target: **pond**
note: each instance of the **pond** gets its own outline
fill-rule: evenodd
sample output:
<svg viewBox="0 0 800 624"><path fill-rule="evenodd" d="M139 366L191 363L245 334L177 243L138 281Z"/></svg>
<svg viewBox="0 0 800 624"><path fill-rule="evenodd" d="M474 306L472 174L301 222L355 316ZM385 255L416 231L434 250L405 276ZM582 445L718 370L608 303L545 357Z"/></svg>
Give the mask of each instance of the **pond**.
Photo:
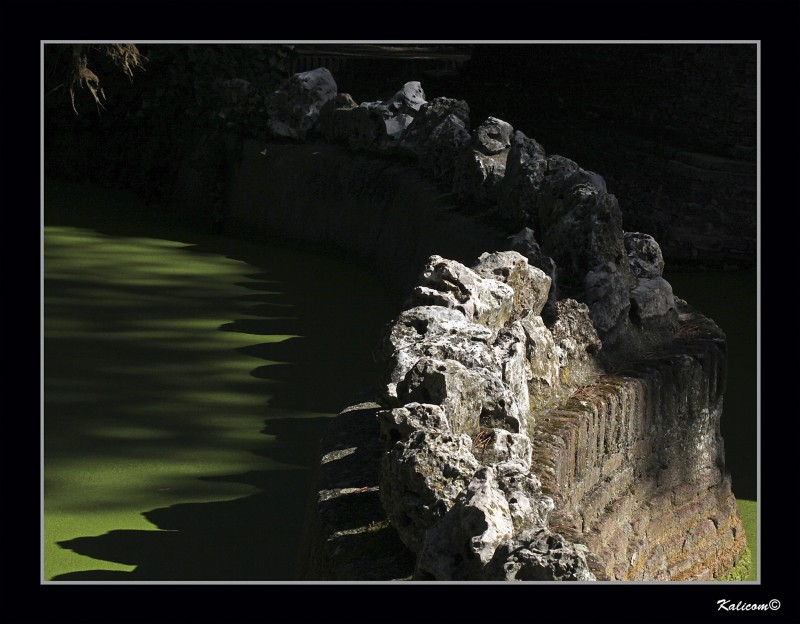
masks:
<svg viewBox="0 0 800 624"><path fill-rule="evenodd" d="M63 182L47 182L45 199L44 258L44 579L57 581L226 580L293 580L320 437L330 418L376 380L371 356L382 327L395 313L389 294L372 274L327 256L179 230L128 194Z"/></svg>

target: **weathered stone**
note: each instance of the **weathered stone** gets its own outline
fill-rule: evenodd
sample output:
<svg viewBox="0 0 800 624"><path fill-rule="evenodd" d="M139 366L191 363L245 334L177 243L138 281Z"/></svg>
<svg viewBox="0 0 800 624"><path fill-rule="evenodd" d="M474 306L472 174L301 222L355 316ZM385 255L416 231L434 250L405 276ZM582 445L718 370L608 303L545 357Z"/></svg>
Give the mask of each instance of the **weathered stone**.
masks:
<svg viewBox="0 0 800 624"><path fill-rule="evenodd" d="M471 451L472 442L467 435L425 430L420 430L399 441L382 457L380 498L388 517L404 544L416 553L422 548L425 532L452 507L458 495L472 480L473 476L480 466Z"/></svg>
<svg viewBox="0 0 800 624"><path fill-rule="evenodd" d="M543 319L537 316L531 316L519 321L526 335L527 357L530 367L532 381L538 381L549 387L555 386L558 381L559 358L556 349L553 334L545 325Z"/></svg>
<svg viewBox="0 0 800 624"><path fill-rule="evenodd" d="M268 116L267 126L272 133L278 136L304 140L309 131L316 125L320 111L324 104L335 97L337 93L337 85L329 71L323 67L313 70L292 75L277 91L267 95L265 104Z"/></svg>
<svg viewBox="0 0 800 624"><path fill-rule="evenodd" d="M624 243L631 271L638 278L654 278L662 276L665 264L660 247L654 238L650 235L638 232L624 232Z"/></svg>
<svg viewBox="0 0 800 624"><path fill-rule="evenodd" d="M406 376L397 386L397 397L401 404L419 402L442 406L450 426L454 432L474 435L479 429L481 415L484 408L486 391L483 377L479 371L467 368L461 363L451 360L436 360L423 357L411 368Z"/></svg>
<svg viewBox="0 0 800 624"><path fill-rule="evenodd" d="M590 570L586 558L588 551L585 545L571 543L559 534L553 534L548 529L542 529L526 531L510 540L504 542L498 546L484 573L487 580L548 581L595 581L596 577Z"/></svg>
<svg viewBox="0 0 800 624"><path fill-rule="evenodd" d="M529 388L529 402L533 417L546 411L553 403L557 396L560 384L561 362L551 331L546 327L541 317L535 316L529 316L520 322L526 336L526 359L529 364L530 373ZM529 425L534 424L529 421Z"/></svg>
<svg viewBox="0 0 800 624"><path fill-rule="evenodd" d="M619 323L626 321L631 303L628 277L620 274L617 266L609 261L588 271L585 277L585 296L593 323L599 332L603 333L609 331Z"/></svg>
<svg viewBox="0 0 800 624"><path fill-rule="evenodd" d="M513 433L503 429L493 428L491 429L482 429L477 436L473 437L473 454L480 463L486 465L494 465L509 462L513 462L526 471L530 469L532 450L530 440L525 433Z"/></svg>
<svg viewBox="0 0 800 624"><path fill-rule="evenodd" d="M497 329L505 325L512 315L514 292L512 288L494 279L484 279L472 270L457 262L434 255L430 257L420 279L420 285L414 289L406 307L413 307L421 305L438 305L455 309L461 311L469 321L482 323L491 329Z"/></svg>
<svg viewBox="0 0 800 624"><path fill-rule="evenodd" d="M503 428L516 433L526 431L527 427L526 415L527 409L523 412L520 408L516 397L509 388L502 380L499 373L488 369L477 369L481 377L484 391L483 402L479 420L481 428Z"/></svg>
<svg viewBox="0 0 800 624"><path fill-rule="evenodd" d="M529 264L542 270L551 279L551 283L548 296L548 302L552 303L559 298L558 293L557 267L552 258L544 254L539 244L536 240L533 229L525 227L515 235L509 237L509 246L511 250L519 252L528 259Z"/></svg>
<svg viewBox="0 0 800 624"><path fill-rule="evenodd" d="M530 471L530 462L515 460L510 460L495 466L496 479L508 503L514 527L514 534L531 529L536 529L548 526L549 517L554 508L554 503L552 499L542 493L541 484L537 476Z"/></svg>
<svg viewBox="0 0 800 624"><path fill-rule="evenodd" d="M484 325L467 321L463 314L456 310L439 306L419 306L403 312L385 334L376 355L382 360L389 363L387 378L387 397L397 398L396 386L420 358L424 356L442 360L450 359L455 360L468 367L484 367L495 368L499 366L494 351L487 346L494 333Z"/></svg>
<svg viewBox="0 0 800 624"><path fill-rule="evenodd" d="M534 139L526 137L521 131L515 131L506 160L506 170L502 184L500 205L498 211L501 216L521 222L532 223L538 221L538 207L540 196L540 188L547 170L547 163L545 151Z"/></svg>
<svg viewBox="0 0 800 624"><path fill-rule="evenodd" d="M455 161L453 177L453 193L461 200L479 208L486 209L493 207L497 202L499 196L498 191L499 184L505 175L505 165L508 152L507 150L491 155L485 154L475 149L465 149Z"/></svg>
<svg viewBox="0 0 800 624"><path fill-rule="evenodd" d="M398 441L420 430L446 432L450 432L450 426L444 411L441 407L437 405L414 403L408 403L402 407L390 410L383 410L376 413L379 424L379 438L384 444L388 450Z"/></svg>
<svg viewBox="0 0 800 624"><path fill-rule="evenodd" d="M627 306L628 292L635 284L629 268L622 237L622 215L615 197L605 192L605 183L595 174L559 162L554 172L548 172L543 183L539 215L547 251L558 265L560 283L564 289L578 297L585 297L602 337L610 331L618 319L626 323L627 316L619 313ZM590 294L587 287L594 288Z"/></svg>
<svg viewBox="0 0 800 624"><path fill-rule="evenodd" d="M402 137L401 142L416 154L421 167L432 171L435 177L452 181L455 160L467 144L471 141L469 115L469 107L466 102L449 98L437 97L422 106Z"/></svg>
<svg viewBox="0 0 800 624"><path fill-rule="evenodd" d="M453 185L453 192L463 201L467 201L480 208L488 208L494 206L499 200L499 186L504 177L513 128L507 123L491 116L474 131L470 149L464 149L455 161Z"/></svg>
<svg viewBox="0 0 800 624"><path fill-rule="evenodd" d="M485 253L480 256L477 264L473 266L473 270L481 276L496 279L508 285L514 289L514 300L513 313L514 318L520 318L528 314L539 315L547 301L551 283L551 279L542 270L530 265L525 257L516 251L502 251L504 252Z"/></svg>
<svg viewBox="0 0 800 624"><path fill-rule="evenodd" d="M556 302L554 306L555 320L550 328L559 362L559 374L561 383L569 385L580 384L589 375L598 371L595 357L601 348L602 344L589 316L589 311L586 305L571 299L565 299Z"/></svg>
<svg viewBox="0 0 800 624"><path fill-rule="evenodd" d="M547 158L547 176L550 177L557 175L565 175L578 170L580 168L578 164L570 159L559 155L553 155L548 157Z"/></svg>
<svg viewBox="0 0 800 624"><path fill-rule="evenodd" d="M465 336L468 340L487 343L491 340L493 332L484 325L467 321L463 313L455 309L439 306L419 306L410 309L404 310L390 326L382 340L379 354L385 359L389 357L395 352L423 341L429 341L448 336Z"/></svg>
<svg viewBox="0 0 800 624"><path fill-rule="evenodd" d="M469 106L465 101L442 97L438 97L420 106L417 115L404 140L415 146L420 146L430 138L433 131L450 117L462 128L469 130Z"/></svg>
<svg viewBox="0 0 800 624"><path fill-rule="evenodd" d="M320 112L319 129L327 139L336 142L344 142L354 149L382 150L395 148L399 146L398 142L424 102L424 93L419 82L408 82L395 95L383 102L363 102L357 105L348 94L340 94L326 104Z"/></svg>
<svg viewBox="0 0 800 624"><path fill-rule="evenodd" d="M416 81L406 82L403 87L390 98L382 104L388 111L394 115L402 114L413 117L419 112L421 107L426 104L425 95L420 82Z"/></svg>
<svg viewBox="0 0 800 624"><path fill-rule="evenodd" d="M545 150L535 139L527 137L522 131L515 131L510 145L509 160L509 172L518 170L528 172L538 171L540 163L544 162L546 169L547 165L547 160Z"/></svg>
<svg viewBox="0 0 800 624"><path fill-rule="evenodd" d="M639 324L657 317L663 317L671 311L675 314L675 301L671 285L661 277L655 277L651 279L645 278L639 279L636 287L630 291L630 316L635 323Z"/></svg>
<svg viewBox="0 0 800 624"><path fill-rule="evenodd" d="M527 337L521 321L515 321L510 327L501 329L495 342L493 348L498 363L493 370L497 370L501 373L503 381L508 387L514 397L520 413L520 422L528 420L530 403L528 383L531 377L530 366L527 359Z"/></svg>
<svg viewBox="0 0 800 624"><path fill-rule="evenodd" d="M598 190L589 183L573 183L576 177L572 174L565 177L561 184L551 184L543 196L540 213L543 235L547 243L547 251L551 254L562 271L570 271L573 276L583 276L589 269L604 262L624 263L625 272L629 271L623 245L621 212L615 197ZM547 178L546 183L551 183L551 178Z"/></svg>
<svg viewBox="0 0 800 624"><path fill-rule="evenodd" d="M364 102L360 106L368 111L372 117L382 119L383 126L376 134L373 147L379 148L400 147L399 141L417 114L421 106L425 104L425 95L419 82L413 81L405 84L403 88L390 98L382 102Z"/></svg>
<svg viewBox="0 0 800 624"><path fill-rule="evenodd" d="M473 144L477 150L486 155L497 155L506 150L510 147L513 130L512 126L506 122L490 116L486 121L481 124L474 132Z"/></svg>
<svg viewBox="0 0 800 624"><path fill-rule="evenodd" d="M491 559L498 544L510 538L513 532L513 525L509 508L504 495L497 485L492 468L486 467L477 471L466 489L460 494L447 514L426 532L423 547L419 553L415 578L432 578L438 580L475 580L482 578L482 569Z"/></svg>

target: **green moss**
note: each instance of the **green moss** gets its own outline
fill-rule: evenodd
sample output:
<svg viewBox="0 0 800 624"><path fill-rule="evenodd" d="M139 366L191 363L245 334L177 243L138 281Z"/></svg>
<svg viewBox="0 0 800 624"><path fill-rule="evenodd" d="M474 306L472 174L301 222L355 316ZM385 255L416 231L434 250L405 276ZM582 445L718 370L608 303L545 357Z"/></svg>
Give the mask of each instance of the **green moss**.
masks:
<svg viewBox="0 0 800 624"><path fill-rule="evenodd" d="M726 582L752 580L750 579L751 571L751 553L749 547L746 546L744 552L735 566L725 575L719 578L718 580Z"/></svg>
<svg viewBox="0 0 800 624"><path fill-rule="evenodd" d="M758 505L756 501L737 499L737 504L744 528L747 541L747 545L751 555L751 561L749 574L745 580L750 581L758 581L758 575Z"/></svg>
<svg viewBox="0 0 800 624"><path fill-rule="evenodd" d="M748 581L758 581L757 557L758 513L756 501L742 500L737 500L737 504L744 529L747 543L745 550L736 565L726 574L718 579L725 582Z"/></svg>

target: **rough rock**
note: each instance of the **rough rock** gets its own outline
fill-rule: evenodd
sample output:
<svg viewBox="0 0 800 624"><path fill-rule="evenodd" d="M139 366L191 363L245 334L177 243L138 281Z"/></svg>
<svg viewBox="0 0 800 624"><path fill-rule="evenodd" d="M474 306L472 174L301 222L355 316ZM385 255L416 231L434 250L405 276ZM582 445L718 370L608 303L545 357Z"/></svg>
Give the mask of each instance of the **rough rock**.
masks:
<svg viewBox="0 0 800 624"><path fill-rule="evenodd" d="M514 397L520 413L520 421L528 421L530 401L528 383L531 378L530 366L527 359L527 337L521 321L515 321L510 327L501 329L493 346L493 350L496 356L497 365L492 369L501 372L502 380L507 386Z"/></svg>
<svg viewBox="0 0 800 624"><path fill-rule="evenodd" d="M390 98L382 102L363 102L357 105L349 94L340 94L325 104L320 112L319 127L321 132L329 141L345 143L354 149L378 150L395 149L399 147L399 141L425 101L425 95L419 82L407 82L403 88Z"/></svg>
<svg viewBox="0 0 800 624"><path fill-rule="evenodd" d="M584 545L571 543L559 534L554 534L546 529L526 531L515 537L500 544L486 568L485 573L487 579L513 581L596 581L594 574L590 571L586 558L588 550Z"/></svg>
<svg viewBox="0 0 800 624"><path fill-rule="evenodd" d="M493 331L481 324L469 322L462 313L456 310L439 306L419 306L403 312L386 332L376 355L379 360L389 364L386 382L386 393L389 400L397 397L396 386L422 356L442 360L453 359L468 367L479 367L498 368L495 352L488 345L493 336Z"/></svg>
<svg viewBox="0 0 800 624"><path fill-rule="evenodd" d="M587 376L597 372L596 356L599 352L602 346L596 330L589 315L589 311L587 306L572 299L565 299L556 302L554 306L555 319L550 328L559 362L559 374L561 383L570 385L582 383Z"/></svg>
<svg viewBox="0 0 800 624"><path fill-rule="evenodd" d="M624 243L631 271L638 278L654 278L662 276L665 264L660 247L654 238L650 235L638 232L624 232Z"/></svg>
<svg viewBox="0 0 800 624"><path fill-rule="evenodd" d="M381 148L401 147L399 141L417 114L421 106L425 104L425 95L419 82L413 81L405 84L403 88L390 98L382 102L364 102L359 106L367 111L373 120L382 119L382 126L376 133L372 147Z"/></svg>
<svg viewBox="0 0 800 624"><path fill-rule="evenodd" d="M554 508L554 503L552 499L542 493L541 484L537 476L530 472L530 466L523 461L510 460L495 466L497 482L509 505L515 535L525 530L547 527L550 514Z"/></svg>
<svg viewBox="0 0 800 624"><path fill-rule="evenodd" d="M578 164L570 159L560 155L552 155L546 158L547 163L546 176L550 178L560 175L565 175L580 169Z"/></svg>
<svg viewBox="0 0 800 624"><path fill-rule="evenodd" d="M399 440L410 437L414 433L422 430L429 431L450 432L450 426L443 409L437 405L414 403L409 403L400 408L378 411L376 417L379 423L379 438L384 444L388 451Z"/></svg>
<svg viewBox="0 0 800 624"><path fill-rule="evenodd" d="M480 426L484 428L492 428L497 427L506 429L512 432L525 432L527 428L527 409L520 409L516 396L502 380L499 373L488 369L477 369L481 377L484 391L482 408L479 419Z"/></svg>
<svg viewBox="0 0 800 624"><path fill-rule="evenodd" d="M463 150L455 162L453 192L462 200L482 209L492 208L500 198L500 185L505 175L506 163L510 148L513 129L508 123L493 117L490 117L474 131L470 147Z"/></svg>
<svg viewBox="0 0 800 624"><path fill-rule="evenodd" d="M468 435L425 430L418 430L407 438L399 441L382 457L380 498L388 517L404 544L416 553L422 548L425 531L450 510L459 494L472 481L473 476L480 466L471 451L472 442Z"/></svg>
<svg viewBox="0 0 800 624"><path fill-rule="evenodd" d="M504 252L484 253L479 258L477 264L473 266L473 270L481 276L498 280L513 288L514 293L513 318L521 318L529 314L539 315L547 301L552 280L541 269L530 265L523 255L515 251L502 251Z"/></svg>
<svg viewBox="0 0 800 624"><path fill-rule="evenodd" d="M400 114L414 117L426 103L425 95L420 82L416 81L406 82L403 87L390 98L382 104L392 115L396 115Z"/></svg>
<svg viewBox="0 0 800 624"><path fill-rule="evenodd" d="M530 440L525 433L513 433L503 429L493 428L491 429L482 429L473 439L473 454L480 463L486 465L494 465L513 462L525 471L530 470L532 449Z"/></svg>
<svg viewBox="0 0 800 624"><path fill-rule="evenodd" d="M561 375L561 360L551 332L545 325L543 319L537 316L530 316L520 322L526 336L526 358L529 364L530 371L529 388L529 401L533 418L529 418L529 427L535 424L533 419L553 405L559 391Z"/></svg>
<svg viewBox="0 0 800 624"><path fill-rule="evenodd" d="M640 278L636 286L630 293L630 315L635 324L641 324L652 319L668 315L671 311L676 314L675 309L675 300L671 285L663 277Z"/></svg>
<svg viewBox="0 0 800 624"><path fill-rule="evenodd" d="M470 269L457 262L435 255L430 257L420 279L420 285L414 289L406 307L414 307L422 305L437 305L461 311L469 321L480 323L492 329L498 329L507 323L513 313L514 293L512 288L494 279L483 278Z"/></svg>
<svg viewBox="0 0 800 624"><path fill-rule="evenodd" d="M397 398L400 403L420 402L443 406L452 431L475 435L481 427L502 427L518 433L526 427L525 415L521 414L515 397L496 372L485 368L470 369L455 360L439 360L423 357L418 360L405 377L397 386Z"/></svg>
<svg viewBox="0 0 800 624"><path fill-rule="evenodd" d="M436 360L424 357L419 359L397 386L397 397L402 404L413 402L422 402L442 406L453 432L471 435L478 431L484 402L483 378L477 370L469 369L462 364L452 360Z"/></svg>
<svg viewBox="0 0 800 624"><path fill-rule="evenodd" d="M604 333L608 332L617 325L626 321L631 303L629 280L627 276L622 275L615 264L611 262L606 262L590 270L585 277L585 297L593 323L599 332Z"/></svg>
<svg viewBox="0 0 800 624"><path fill-rule="evenodd" d="M505 174L507 150L494 155L487 155L475 149L465 149L455 161L453 177L453 192L461 201L478 208L487 210L493 208L499 197L498 191L499 185Z"/></svg>
<svg viewBox="0 0 800 624"><path fill-rule="evenodd" d="M557 268L555 263L551 257L545 255L535 237L534 231L530 227L525 227L516 234L509 237L509 246L511 250L516 251L525 256L530 264L542 270L551 280L551 284L548 296L548 302L552 302L558 299L558 291Z"/></svg>
<svg viewBox="0 0 800 624"><path fill-rule="evenodd" d="M280 88L266 97L266 108L268 116L267 124L270 131L277 136L303 140L311 129L316 125L320 111L326 102L334 98L337 93L337 85L329 71L323 67L311 71L294 74Z"/></svg>
<svg viewBox="0 0 800 624"><path fill-rule="evenodd" d="M526 136L521 131L515 131L506 160L506 171L502 183L499 215L519 222L530 223L538 223L538 215L539 191L547 170L547 162L544 148L533 139Z"/></svg>
<svg viewBox="0 0 800 624"><path fill-rule="evenodd" d="M513 130L512 126L506 122L493 117L490 117L475 130L473 142L475 148L482 153L486 155L497 155L506 150L510 147Z"/></svg>
<svg viewBox="0 0 800 624"><path fill-rule="evenodd" d="M469 114L469 107L466 102L444 97L437 97L422 106L402 137L401 142L417 155L420 166L433 172L435 177L452 181L455 160L462 150L471 140Z"/></svg>
<svg viewBox="0 0 800 624"><path fill-rule="evenodd" d="M563 277L570 277L574 283L579 284L587 272L597 265L609 262L616 264L621 274L629 275L629 270L622 237L622 215L615 197L597 189L584 178L581 172L574 172L561 178L558 184L551 178L546 179L547 191L543 198L540 213L544 237L547 242L547 252L552 255L560 270Z"/></svg>
<svg viewBox="0 0 800 624"><path fill-rule="evenodd" d="M513 535L513 523L505 496L496 483L493 468L486 467L477 471L466 489L460 494L447 514L426 532L423 546L419 554L414 578L444 580L473 580L482 578L482 569L491 559L498 545Z"/></svg>

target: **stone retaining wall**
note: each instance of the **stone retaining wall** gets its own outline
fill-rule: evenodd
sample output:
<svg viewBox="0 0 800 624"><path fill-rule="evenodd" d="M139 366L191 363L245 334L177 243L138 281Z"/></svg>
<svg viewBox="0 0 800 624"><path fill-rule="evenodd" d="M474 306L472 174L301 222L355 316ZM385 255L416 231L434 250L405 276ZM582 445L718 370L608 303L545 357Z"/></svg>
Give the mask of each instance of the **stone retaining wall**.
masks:
<svg viewBox="0 0 800 624"><path fill-rule="evenodd" d="M439 97L428 103L419 83L408 83L387 101L356 104L324 69L296 75L267 99L268 125L278 142L229 141L226 179L215 198L204 186L210 160L198 156L184 168L176 193L196 211L202 204L226 232L253 237L331 245L371 263L409 297L378 348L382 377L368 401L344 409L323 441L317 493L310 509L309 542L303 565L305 578L341 580L666 580L719 578L737 562L746 544L727 475L719 426L724 385L725 339L720 330L676 298L662 275L664 261L658 244L645 233L623 233L620 209L602 177L559 155L547 155L539 143L492 116L472 130L467 103Z"/></svg>
<svg viewBox="0 0 800 624"><path fill-rule="evenodd" d="M604 375L578 391L564 405L541 418L534 443L534 469L541 478L543 490L557 500L550 527L588 546L599 562L598 577L613 580L707 580L720 577L734 565L746 541L728 476L724 474L724 449L719 430L725 374L725 338L714 324L693 312L685 311L675 343L639 361L629 363L624 373Z"/></svg>

